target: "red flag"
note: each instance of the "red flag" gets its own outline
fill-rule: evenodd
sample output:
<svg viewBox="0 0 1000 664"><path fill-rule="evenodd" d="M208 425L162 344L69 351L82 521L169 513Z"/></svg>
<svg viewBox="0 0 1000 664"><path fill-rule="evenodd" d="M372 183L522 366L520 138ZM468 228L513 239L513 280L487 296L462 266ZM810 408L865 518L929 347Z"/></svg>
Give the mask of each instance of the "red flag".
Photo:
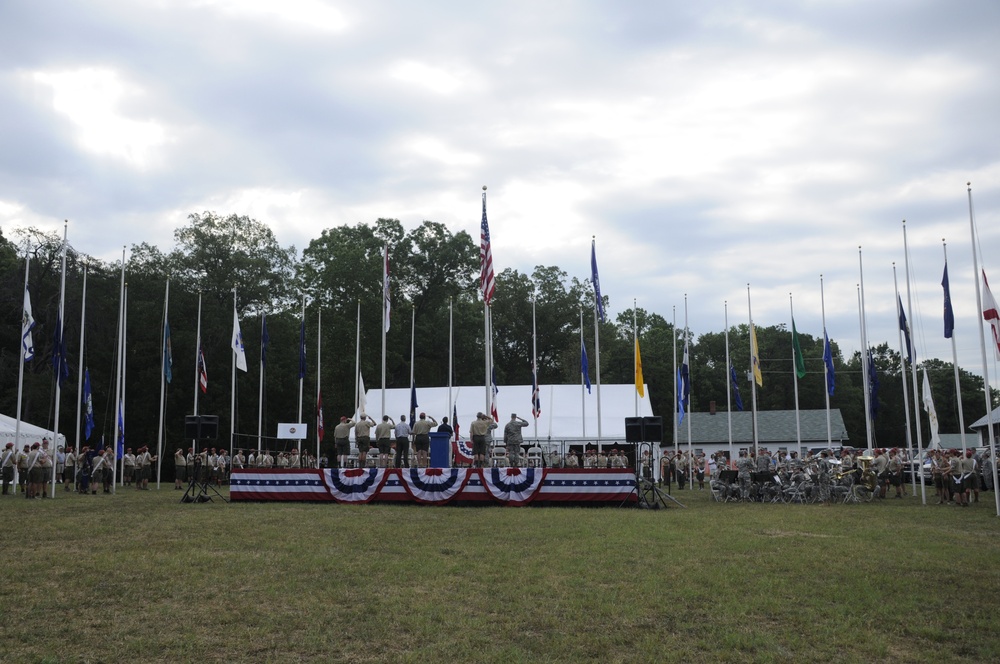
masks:
<svg viewBox="0 0 1000 664"><path fill-rule="evenodd" d="M199 348L198 368L199 382L200 388L203 393L207 393L208 380L203 349Z"/></svg>
<svg viewBox="0 0 1000 664"><path fill-rule="evenodd" d="M996 356L1000 360L1000 309L990 290L984 269L982 273L984 286L983 303L983 314L984 320L988 321L991 326L995 345Z"/></svg>
<svg viewBox="0 0 1000 664"><path fill-rule="evenodd" d="M486 211L486 195L484 191L482 200L483 202L483 208L481 226L481 245L480 249L481 267L481 290L483 294L485 304L489 305L494 294L495 290L495 277L491 247L491 242Z"/></svg>

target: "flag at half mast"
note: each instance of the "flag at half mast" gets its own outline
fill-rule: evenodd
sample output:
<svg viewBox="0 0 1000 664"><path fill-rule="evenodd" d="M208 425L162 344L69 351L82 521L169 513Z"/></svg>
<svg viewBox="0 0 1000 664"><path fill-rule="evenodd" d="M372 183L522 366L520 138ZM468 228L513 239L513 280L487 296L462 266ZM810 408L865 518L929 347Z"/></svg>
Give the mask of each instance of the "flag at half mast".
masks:
<svg viewBox="0 0 1000 664"><path fill-rule="evenodd" d="M990 290L985 271L982 272L984 286L983 297L983 317L991 326L994 342L994 349L998 360L1000 360L1000 309Z"/></svg>
<svg viewBox="0 0 1000 664"><path fill-rule="evenodd" d="M751 348L751 362L754 379L757 385L762 387L763 382L757 341L754 325L751 322L750 326Z"/></svg>

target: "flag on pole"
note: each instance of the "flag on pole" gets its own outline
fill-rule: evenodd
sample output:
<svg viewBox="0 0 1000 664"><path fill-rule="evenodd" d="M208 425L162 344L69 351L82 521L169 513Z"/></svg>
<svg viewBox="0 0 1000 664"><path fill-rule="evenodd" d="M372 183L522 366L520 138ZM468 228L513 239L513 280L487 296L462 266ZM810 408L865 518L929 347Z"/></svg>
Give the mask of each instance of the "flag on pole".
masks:
<svg viewBox="0 0 1000 664"><path fill-rule="evenodd" d="M52 362L54 374L58 380L61 387L69 376L69 368L62 323L58 313L54 332L52 358Z"/></svg>
<svg viewBox="0 0 1000 664"><path fill-rule="evenodd" d="M835 384L835 376L832 352L832 348L825 329L824 330L824 363L826 367L827 388L829 396L833 396Z"/></svg>
<svg viewBox="0 0 1000 664"><path fill-rule="evenodd" d="M489 306L495 291L495 277L491 245L490 233L487 220L486 205L486 193L484 192L482 196L481 244L480 248L481 268L481 289L484 299L484 303Z"/></svg>
<svg viewBox="0 0 1000 664"><path fill-rule="evenodd" d="M306 375L306 336L305 321L304 316L301 322L300 331L299 376L300 379L304 379Z"/></svg>
<svg viewBox="0 0 1000 664"><path fill-rule="evenodd" d="M389 279L390 269L388 247L387 242L384 246L383 290L384 312L384 331L388 332L390 328L391 300L390 299L390 283ZM485 212L484 214L484 224L485 222Z"/></svg>
<svg viewBox="0 0 1000 664"><path fill-rule="evenodd" d="M591 391L591 382L589 376L589 367L588 358L585 345L581 338L581 371L586 388L589 394Z"/></svg>
<svg viewBox="0 0 1000 664"><path fill-rule="evenodd" d="M899 327L904 336L907 355L907 359L911 364L913 361L913 355L911 342L910 331L901 300L901 298L897 293L897 298L899 314Z"/></svg>
<svg viewBox="0 0 1000 664"><path fill-rule="evenodd" d="M806 377L806 371L805 364L794 320L792 317L792 333L793 353L796 376L800 379Z"/></svg>
<svg viewBox="0 0 1000 664"><path fill-rule="evenodd" d="M676 375L677 408L679 416L678 420L678 424L682 424L685 416L685 410L683 396L683 382L680 368L678 368Z"/></svg>
<svg viewBox="0 0 1000 664"><path fill-rule="evenodd" d="M164 344L163 348L164 356L164 374L167 384L171 383L172 379L172 350L169 323L165 319L164 324Z"/></svg>
<svg viewBox="0 0 1000 664"><path fill-rule="evenodd" d="M751 348L751 360L754 379L758 386L763 386L762 377L757 340L754 326L751 322L750 326Z"/></svg>
<svg viewBox="0 0 1000 664"><path fill-rule="evenodd" d="M939 423L934 404L926 368L923 368L923 375L922 399L924 408L928 415L931 436L930 447L935 448L940 447Z"/></svg>
<svg viewBox="0 0 1000 664"><path fill-rule="evenodd" d="M34 358L34 351L32 335L32 331L35 326L35 322L33 318L29 292L25 287L22 326L22 351L23 361L26 362Z"/></svg>
<svg viewBox="0 0 1000 664"><path fill-rule="evenodd" d="M199 385L202 392L207 393L208 380L206 364L202 346L199 348L198 363L198 367Z"/></svg>
<svg viewBox="0 0 1000 664"><path fill-rule="evenodd" d="M996 356L1000 361L1000 309L990 290L984 269L982 272L984 288L983 297L983 318L990 324L993 334Z"/></svg>
<svg viewBox="0 0 1000 664"><path fill-rule="evenodd" d="M679 391L679 397L682 402L683 409L685 412L689 410L690 384L689 351L689 345L685 343L682 359L682 364L680 368L681 388Z"/></svg>
<svg viewBox="0 0 1000 664"><path fill-rule="evenodd" d="M458 419L457 410L457 401L453 405L453 410L452 421L455 441L460 440L460 427Z"/></svg>
<svg viewBox="0 0 1000 664"><path fill-rule="evenodd" d="M119 399L118 406L118 437L116 443L116 459L122 459L124 455L124 426L123 405L121 399Z"/></svg>
<svg viewBox="0 0 1000 664"><path fill-rule="evenodd" d="M739 411L743 411L743 405L738 385L738 378L734 366L730 365L730 375L734 396L736 406Z"/></svg>
<svg viewBox="0 0 1000 664"><path fill-rule="evenodd" d="M366 391L363 380L363 375L359 372L358 395L358 406L359 414L365 414L367 401L366 396Z"/></svg>
<svg viewBox="0 0 1000 664"><path fill-rule="evenodd" d="M533 362L533 380L532 395L531 399L532 403L532 416L536 419L541 415L540 394L537 375L537 367Z"/></svg>
<svg viewBox="0 0 1000 664"><path fill-rule="evenodd" d="M418 406L416 392L415 383L411 382L410 409L410 420L411 424L415 421L416 417L416 413Z"/></svg>
<svg viewBox="0 0 1000 664"><path fill-rule="evenodd" d="M232 340L231 344L235 353L237 368L245 372L248 370L242 334L237 312L234 305L234 323L233 327Z"/></svg>
<svg viewBox="0 0 1000 664"><path fill-rule="evenodd" d="M595 295L595 300L597 308L598 316L601 322L605 322L605 313L604 313L602 296L600 288L600 283L596 258L596 241L592 239L592 253L591 257L592 279Z"/></svg>
<svg viewBox="0 0 1000 664"><path fill-rule="evenodd" d="M89 374L89 369L85 369L84 377L83 396L82 396L84 412L84 429L85 439L89 440L95 426L91 385Z"/></svg>
<svg viewBox="0 0 1000 664"><path fill-rule="evenodd" d="M640 349L638 338L635 338L635 384L637 392L640 397L644 397L644 380L642 371L642 367Z"/></svg>
<svg viewBox="0 0 1000 664"><path fill-rule="evenodd" d="M868 376L869 384L870 406L871 418L873 422L877 417L879 408L878 393L880 385L873 351L869 348L868 353Z"/></svg>
<svg viewBox="0 0 1000 664"><path fill-rule="evenodd" d="M944 338L952 338L954 327L954 314L951 301L947 262L945 265L941 284L944 292Z"/></svg>
<svg viewBox="0 0 1000 664"><path fill-rule="evenodd" d="M324 424L324 418L321 391L318 391L317 396L317 433L319 442L322 443L325 431Z"/></svg>
<svg viewBox="0 0 1000 664"><path fill-rule="evenodd" d="M262 323L261 346L261 365L266 367L266 355L269 344L269 336L266 323L266 314L262 314Z"/></svg>

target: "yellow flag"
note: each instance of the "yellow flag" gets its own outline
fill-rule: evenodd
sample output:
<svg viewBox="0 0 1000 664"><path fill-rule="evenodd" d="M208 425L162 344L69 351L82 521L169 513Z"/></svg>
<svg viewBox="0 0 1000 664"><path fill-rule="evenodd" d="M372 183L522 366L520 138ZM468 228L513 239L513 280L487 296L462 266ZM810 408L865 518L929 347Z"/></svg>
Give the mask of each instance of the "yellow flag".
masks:
<svg viewBox="0 0 1000 664"><path fill-rule="evenodd" d="M644 383L640 351L638 339L637 337L635 340L635 383L637 392L640 397L644 397Z"/></svg>
<svg viewBox="0 0 1000 664"><path fill-rule="evenodd" d="M760 361L755 329L752 322L750 326L751 348L751 355L752 369L755 381L758 386L762 386L762 375L760 367Z"/></svg>

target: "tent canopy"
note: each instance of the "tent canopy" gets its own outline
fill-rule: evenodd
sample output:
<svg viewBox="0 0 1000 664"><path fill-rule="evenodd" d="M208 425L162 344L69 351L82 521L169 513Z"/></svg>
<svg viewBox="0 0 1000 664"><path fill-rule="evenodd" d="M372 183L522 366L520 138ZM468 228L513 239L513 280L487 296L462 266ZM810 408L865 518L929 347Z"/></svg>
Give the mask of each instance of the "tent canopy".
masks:
<svg viewBox="0 0 1000 664"><path fill-rule="evenodd" d="M17 422L15 418L0 414L0 448L5 447L8 442L14 442L17 449L21 449L25 444L41 443L43 438L52 439L52 432L24 421L20 422L19 440L15 439ZM65 446L65 438L64 434L59 434L57 446Z"/></svg>

